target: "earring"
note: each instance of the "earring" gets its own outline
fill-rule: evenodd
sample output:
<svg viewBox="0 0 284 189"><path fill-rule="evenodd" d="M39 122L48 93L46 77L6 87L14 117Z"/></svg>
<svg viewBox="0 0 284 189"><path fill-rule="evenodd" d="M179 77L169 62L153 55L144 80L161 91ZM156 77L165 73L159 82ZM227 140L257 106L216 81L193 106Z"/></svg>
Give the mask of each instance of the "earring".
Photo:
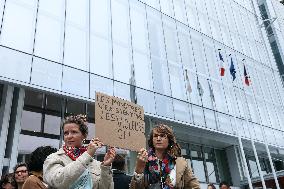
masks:
<svg viewBox="0 0 284 189"><path fill-rule="evenodd" d="M82 142L82 144L85 144L86 143L86 139L83 139Z"/></svg>

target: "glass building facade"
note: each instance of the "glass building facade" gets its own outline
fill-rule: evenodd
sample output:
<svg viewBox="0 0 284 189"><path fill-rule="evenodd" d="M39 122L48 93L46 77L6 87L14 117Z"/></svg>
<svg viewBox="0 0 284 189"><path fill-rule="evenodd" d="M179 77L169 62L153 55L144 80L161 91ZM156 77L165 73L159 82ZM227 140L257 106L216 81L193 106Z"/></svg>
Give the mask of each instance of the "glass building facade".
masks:
<svg viewBox="0 0 284 189"><path fill-rule="evenodd" d="M279 174L284 170L284 92L277 57L283 62L284 46L284 26L283 5L274 0L104 0L0 0L0 101L0 122L1 126L0 169L4 173L12 169L16 162L27 160L30 152L40 145L51 145L58 148L62 143L60 123L66 113L84 113L88 115L90 127L90 138L95 134L94 106L95 92L101 92L133 101L133 94L145 111L146 130L150 130L156 122L165 122L173 128L182 147L183 156L187 158L195 174L206 189L206 183L211 182L217 184L224 179L236 187L249 187L251 183L255 186L262 180L269 181L274 177L276 188L281 182ZM272 25L279 56L275 56L269 35L263 26L262 8L265 3L268 18L278 17ZM135 153L128 152L128 169L131 174L135 161ZM224 77L220 73L220 67L225 67Z"/></svg>

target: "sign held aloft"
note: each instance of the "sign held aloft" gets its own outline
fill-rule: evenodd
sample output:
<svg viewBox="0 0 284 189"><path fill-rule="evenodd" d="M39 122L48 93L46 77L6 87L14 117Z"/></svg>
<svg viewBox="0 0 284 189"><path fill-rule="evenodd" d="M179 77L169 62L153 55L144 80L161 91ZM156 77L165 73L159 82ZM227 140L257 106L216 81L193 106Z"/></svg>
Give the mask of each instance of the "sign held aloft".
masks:
<svg viewBox="0 0 284 189"><path fill-rule="evenodd" d="M96 94L95 111L96 135L104 144L125 149L133 150L138 151L142 148L146 148L145 127L144 116L144 112L143 107L128 101L101 93L97 92Z"/></svg>

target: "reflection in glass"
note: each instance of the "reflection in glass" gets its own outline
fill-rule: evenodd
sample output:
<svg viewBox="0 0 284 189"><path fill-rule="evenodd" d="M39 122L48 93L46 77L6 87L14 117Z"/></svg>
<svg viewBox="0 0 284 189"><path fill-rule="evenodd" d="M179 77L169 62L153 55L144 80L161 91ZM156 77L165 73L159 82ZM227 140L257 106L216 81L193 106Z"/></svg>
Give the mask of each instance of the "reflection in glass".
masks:
<svg viewBox="0 0 284 189"><path fill-rule="evenodd" d="M189 104L183 101L178 100L174 99L173 98L173 102L175 118L177 120L184 121L190 123L194 122L193 121L192 118L192 114L189 110L189 106L190 106Z"/></svg>
<svg viewBox="0 0 284 189"><path fill-rule="evenodd" d="M24 109L22 113L21 124L21 129L24 130L32 131L36 132L40 132L41 130L41 120L42 116L41 113L31 112L25 110Z"/></svg>
<svg viewBox="0 0 284 189"><path fill-rule="evenodd" d="M56 116L49 115L45 115L44 132L45 133L57 135L60 135L60 128L61 118Z"/></svg>
<svg viewBox="0 0 284 189"><path fill-rule="evenodd" d="M129 81L131 74L130 66L131 62L131 54L130 50L127 46L121 45L114 43L113 46L113 63L114 75L114 79L125 83L130 83Z"/></svg>
<svg viewBox="0 0 284 189"><path fill-rule="evenodd" d="M64 18L64 0L39 0L39 8L38 13L36 33L35 40L34 54L41 57L52 60L57 62L62 63L63 51L63 44L64 24L64 20L61 18Z"/></svg>
<svg viewBox="0 0 284 189"><path fill-rule="evenodd" d="M155 108L155 104L154 93L150 91L145 90L138 88L136 88L137 98L137 104L141 105L142 106L143 106L145 112L147 113L156 114Z"/></svg>
<svg viewBox="0 0 284 189"><path fill-rule="evenodd" d="M41 108L43 107L43 95L44 94L40 93L30 90L26 90L25 93L24 105L27 106Z"/></svg>
<svg viewBox="0 0 284 189"><path fill-rule="evenodd" d="M92 74L91 73L90 80L90 98L95 99L95 93L97 92L101 92L109 95L113 95L113 80L99 76Z"/></svg>
<svg viewBox="0 0 284 189"><path fill-rule="evenodd" d="M114 96L127 100L131 101L130 100L130 85L129 85L122 83L118 82L114 82Z"/></svg>
<svg viewBox="0 0 284 189"><path fill-rule="evenodd" d="M80 2L75 0L70 0L66 2L66 24L65 31L64 60L64 64L83 70L88 71L89 67L87 60L87 48L88 18L87 20L88 13L88 9L89 9L87 0L81 0Z"/></svg>
<svg viewBox="0 0 284 189"><path fill-rule="evenodd" d="M22 2L9 0L10 1L6 1L5 7L5 11L2 29L1 36L1 44L9 47L23 51L23 52L32 53L35 28L35 17L37 9L37 1L35 0L26 1Z"/></svg>
<svg viewBox="0 0 284 189"><path fill-rule="evenodd" d="M64 65L63 70L62 91L65 92L75 95L82 96L86 98L90 97L89 96L89 75L87 72L83 72L76 69L73 69L69 67L65 67Z"/></svg>
<svg viewBox="0 0 284 189"><path fill-rule="evenodd" d="M62 104L61 105L62 99L62 98L58 96L54 96L46 94L46 109L49 110L59 112L61 112L61 108Z"/></svg>
<svg viewBox="0 0 284 189"><path fill-rule="evenodd" d="M31 79L31 83L41 86L60 91L61 90L62 70L63 69L61 64L58 64L53 62L38 58L34 57L33 60L32 74Z"/></svg>
<svg viewBox="0 0 284 189"><path fill-rule="evenodd" d="M194 105L192 105L192 109L193 115L194 124L202 126L205 126L204 113L202 108L198 106Z"/></svg>
<svg viewBox="0 0 284 189"><path fill-rule="evenodd" d="M111 78L112 78L112 53L111 30L110 21L111 17L110 8L110 1L108 0L100 1L102 0L90 0L91 5L90 12L91 15L90 20L90 27L91 31L90 36L91 40L90 41L90 72L94 73Z"/></svg>
<svg viewBox="0 0 284 189"><path fill-rule="evenodd" d="M5 69L0 68L0 74L1 76L16 80L23 82L29 83L30 79L31 65L32 57L29 55L6 48L2 47L0 47L0 59L2 63L5 62ZM3 35L2 38L3 40Z"/></svg>
<svg viewBox="0 0 284 189"><path fill-rule="evenodd" d="M85 104L81 102L72 100L69 99L67 102L66 108L66 112L69 114L84 114L85 112Z"/></svg>
<svg viewBox="0 0 284 189"><path fill-rule="evenodd" d="M162 95L156 94L155 96L156 102L156 106L157 114L162 116L170 118L174 118L173 108L172 99L168 97Z"/></svg>

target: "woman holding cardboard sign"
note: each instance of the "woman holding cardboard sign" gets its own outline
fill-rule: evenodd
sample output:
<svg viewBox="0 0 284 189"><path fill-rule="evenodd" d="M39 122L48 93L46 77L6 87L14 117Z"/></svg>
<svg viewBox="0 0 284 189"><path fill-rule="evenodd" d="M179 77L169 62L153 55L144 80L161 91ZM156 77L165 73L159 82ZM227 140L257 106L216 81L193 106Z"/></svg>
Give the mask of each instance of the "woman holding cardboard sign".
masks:
<svg viewBox="0 0 284 189"><path fill-rule="evenodd" d="M149 141L148 139L149 150L141 149L138 154L135 171L134 175L131 182L130 188L135 189L147 188L148 189L153 189L157 188L162 189L172 189L176 188L181 189L181 188L192 189L200 189L199 183L196 177L194 176L190 167L185 159L181 157L181 150L179 146L176 141L175 137L171 128L166 125L162 124L158 124L151 132Z"/></svg>
<svg viewBox="0 0 284 189"><path fill-rule="evenodd" d="M103 143L98 139L92 139L88 146L84 148L83 141L87 138L88 130L86 123L86 116L80 115L72 115L65 118L63 123L64 145L59 151L48 156L44 164L43 173L44 180L51 188L70 189L77 189L81 188L88 189L110 189L114 188L111 168L111 164L113 161L116 154L114 148L110 148L106 154L103 162L95 161L93 157L97 149L103 146Z"/></svg>

